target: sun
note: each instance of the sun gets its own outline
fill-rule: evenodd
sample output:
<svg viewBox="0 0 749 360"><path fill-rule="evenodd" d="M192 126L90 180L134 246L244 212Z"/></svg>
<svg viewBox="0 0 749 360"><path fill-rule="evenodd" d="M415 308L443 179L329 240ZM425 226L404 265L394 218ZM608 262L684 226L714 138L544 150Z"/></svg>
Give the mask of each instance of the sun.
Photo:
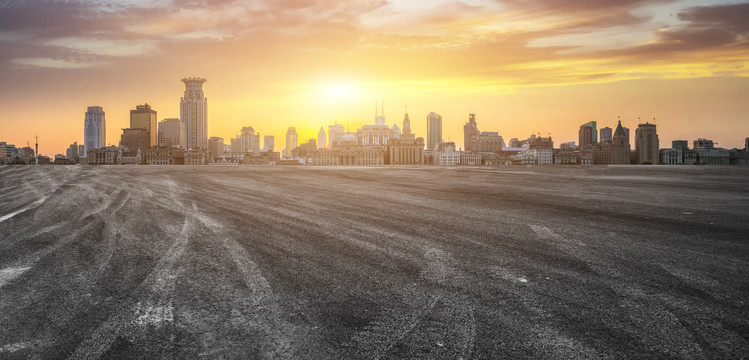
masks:
<svg viewBox="0 0 749 360"><path fill-rule="evenodd" d="M348 84L342 83L334 83L327 86L326 92L328 96L333 99L340 100L347 99L352 97L354 92L352 86Z"/></svg>

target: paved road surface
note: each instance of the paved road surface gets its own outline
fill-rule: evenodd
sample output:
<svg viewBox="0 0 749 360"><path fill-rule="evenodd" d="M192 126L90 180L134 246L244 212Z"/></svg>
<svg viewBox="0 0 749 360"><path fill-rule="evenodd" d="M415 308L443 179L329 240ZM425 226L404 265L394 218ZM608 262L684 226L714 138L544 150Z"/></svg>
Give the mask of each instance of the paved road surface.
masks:
<svg viewBox="0 0 749 360"><path fill-rule="evenodd" d="M740 358L749 355L749 169L736 167L629 167L375 168L82 166L2 167L0 172L0 359L179 358L360 359L579 358Z"/></svg>

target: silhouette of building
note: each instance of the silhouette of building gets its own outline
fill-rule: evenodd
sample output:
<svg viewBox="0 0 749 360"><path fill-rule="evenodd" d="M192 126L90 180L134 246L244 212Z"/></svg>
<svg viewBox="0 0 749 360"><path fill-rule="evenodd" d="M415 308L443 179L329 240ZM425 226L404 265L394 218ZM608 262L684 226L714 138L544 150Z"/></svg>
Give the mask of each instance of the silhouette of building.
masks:
<svg viewBox="0 0 749 360"><path fill-rule="evenodd" d="M284 156L287 157L291 157L292 155L292 151L297 147L298 143L298 139L296 131L294 127L289 127L286 134L286 147L284 151Z"/></svg>
<svg viewBox="0 0 749 360"><path fill-rule="evenodd" d="M317 147L320 148L325 148L326 146L326 134L322 125L318 133L317 143Z"/></svg>
<svg viewBox="0 0 749 360"><path fill-rule="evenodd" d="M599 130L599 134L600 134L599 138L599 142L607 141L608 140L612 140L613 138L612 128L608 127L604 127Z"/></svg>
<svg viewBox="0 0 749 360"><path fill-rule="evenodd" d="M716 148L712 140L701 138L693 141L693 147L696 154L697 160L698 163L708 165L730 165L730 155L728 150L721 148Z"/></svg>
<svg viewBox="0 0 749 360"><path fill-rule="evenodd" d="M495 153L501 151L505 146L503 138L496 132L483 132L479 131L475 118L475 114L469 114L469 121L464 126L464 139L465 151L469 152L484 153Z"/></svg>
<svg viewBox="0 0 749 360"><path fill-rule="evenodd" d="M580 126L579 133L579 147L582 148L588 147L588 146L597 142L597 136L596 121L591 121Z"/></svg>
<svg viewBox="0 0 749 360"><path fill-rule="evenodd" d="M402 133L399 137L390 139L388 143L386 159L386 164L395 165L419 165L424 164L424 140L422 137L416 138L411 131L410 120L407 112L404 116Z"/></svg>
<svg viewBox="0 0 749 360"><path fill-rule="evenodd" d="M246 126L241 128L240 134L238 137L240 140L240 152L256 152L256 153L261 151L260 146L260 135L255 133L254 127L250 126Z"/></svg>
<svg viewBox="0 0 749 360"><path fill-rule="evenodd" d="M274 136L270 135L271 136L268 135L264 136L263 144L263 148L265 152L274 152Z"/></svg>
<svg viewBox="0 0 749 360"><path fill-rule="evenodd" d="M147 132L148 138L148 147L154 146L158 145L157 113L148 103L147 103L143 105L137 105L135 110L130 110L130 129L144 128Z"/></svg>
<svg viewBox="0 0 749 360"><path fill-rule="evenodd" d="M207 80L203 78L191 77L180 80L185 84L185 91L180 104L180 119L185 122L186 130L186 135L185 148L190 149L207 148L207 99L204 94L202 86Z"/></svg>
<svg viewBox="0 0 749 360"><path fill-rule="evenodd" d="M594 144L591 146L593 151L593 162L595 165L618 164L630 164L630 145L627 136L619 120L616 130L610 140L603 140L598 144Z"/></svg>
<svg viewBox="0 0 749 360"><path fill-rule="evenodd" d="M186 142L186 124L178 118L168 118L158 123L158 142L159 146L165 146L170 145L185 148Z"/></svg>
<svg viewBox="0 0 749 360"><path fill-rule="evenodd" d="M208 140L208 148L211 154L211 158L214 160L220 159L224 153L224 139L220 137L210 137Z"/></svg>
<svg viewBox="0 0 749 360"><path fill-rule="evenodd" d="M688 141L686 140L673 140L672 143L672 148L677 149L688 149Z"/></svg>
<svg viewBox="0 0 749 360"><path fill-rule="evenodd" d="M356 136L357 144L363 146L387 146L389 141L392 136L392 130L386 125L363 125L361 128L357 129Z"/></svg>
<svg viewBox="0 0 749 360"><path fill-rule="evenodd" d="M442 143L442 118L440 115L433 112L429 112L431 113L427 116L427 144L426 142L427 149L433 150L437 149L440 143Z"/></svg>
<svg viewBox="0 0 749 360"><path fill-rule="evenodd" d="M86 154L89 150L98 149L106 146L106 126L105 113L102 107L98 106L90 106L85 114L84 127L84 144Z"/></svg>
<svg viewBox="0 0 749 360"><path fill-rule="evenodd" d="M659 164L659 141L655 124L651 124L646 122L646 123L638 125L635 136L635 156L638 164Z"/></svg>
<svg viewBox="0 0 749 360"><path fill-rule="evenodd" d="M328 125L328 135L329 139L328 142L328 146L332 148L339 145L343 139L345 133L344 126L341 124Z"/></svg>
<svg viewBox="0 0 749 360"><path fill-rule="evenodd" d="M149 143L150 139L149 136L149 132L144 128L124 128L122 133L120 141L120 146L125 148L130 151L135 151L139 150L143 151L149 148Z"/></svg>

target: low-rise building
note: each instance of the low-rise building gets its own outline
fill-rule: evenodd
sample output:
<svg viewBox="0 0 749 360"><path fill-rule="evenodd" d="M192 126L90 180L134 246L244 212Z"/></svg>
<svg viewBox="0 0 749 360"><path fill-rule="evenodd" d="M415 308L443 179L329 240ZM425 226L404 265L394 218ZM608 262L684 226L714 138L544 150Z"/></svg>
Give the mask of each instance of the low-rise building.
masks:
<svg viewBox="0 0 749 360"><path fill-rule="evenodd" d="M465 151L460 152L460 157L460 164L466 166L478 166L482 165L482 154Z"/></svg>
<svg viewBox="0 0 749 360"><path fill-rule="evenodd" d="M665 149L660 149L660 163L667 165L678 165L683 164L683 150L680 148L669 148Z"/></svg>

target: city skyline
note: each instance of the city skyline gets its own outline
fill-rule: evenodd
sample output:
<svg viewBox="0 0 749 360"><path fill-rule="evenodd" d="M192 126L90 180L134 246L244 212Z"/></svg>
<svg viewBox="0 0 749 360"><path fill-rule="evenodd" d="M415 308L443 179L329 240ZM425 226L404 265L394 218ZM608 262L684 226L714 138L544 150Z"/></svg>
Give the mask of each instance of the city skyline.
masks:
<svg viewBox="0 0 749 360"><path fill-rule="evenodd" d="M160 119L180 117L177 99L184 89L177 80L187 75L210 78L204 89L211 99L207 136L231 138L241 126L253 125L260 133L282 139L288 126L295 126L300 142L315 138L320 127L338 123L353 128L372 123L372 99L386 99L384 115L389 125L399 122L408 106L414 133L426 134L426 117L431 111L443 116L443 136L464 148L462 127L473 112L484 127L507 138L550 134L559 142L576 141L578 125L591 121L613 128L620 116L624 126L633 129L641 122L656 120L662 142L708 136L725 148L741 147L749 126L749 105L743 98L749 86L746 43L748 3L733 1L719 3L633 1L579 5L570 2L544 1L525 6L517 2L438 2L427 7L408 1L281 5L260 2L256 11L236 1L217 6L199 2L168 13L171 2L68 3L12 2L0 7L0 40L5 48L0 63L6 90L1 99L4 119L9 119L3 141L20 144L40 135L40 153L51 156L63 152L72 142L85 143L80 127L87 106L101 106L107 114L106 138L113 144L134 106L148 102L159 110ZM25 120L24 108L40 108L32 120Z"/></svg>

